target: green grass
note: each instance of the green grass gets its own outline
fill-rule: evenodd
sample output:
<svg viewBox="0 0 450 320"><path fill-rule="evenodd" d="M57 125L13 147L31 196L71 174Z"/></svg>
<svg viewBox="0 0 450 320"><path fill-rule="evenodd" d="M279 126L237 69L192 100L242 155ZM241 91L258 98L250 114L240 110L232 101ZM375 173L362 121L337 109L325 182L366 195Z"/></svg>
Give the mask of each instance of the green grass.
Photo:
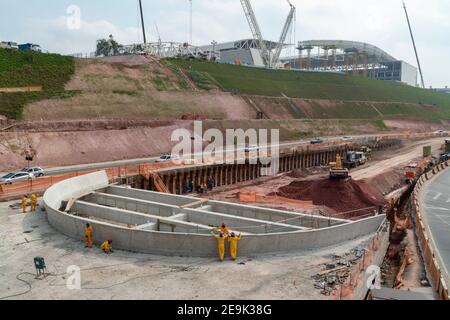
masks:
<svg viewBox="0 0 450 320"><path fill-rule="evenodd" d="M64 94L64 86L69 80L75 69L73 58L54 54L49 54L33 52L27 52L5 49L0 49L0 87L14 87L37 86L43 86L43 92L21 93L0 93L0 114L11 118L18 119L22 118L23 107L28 103L50 98L54 97L59 98L63 98L74 93Z"/></svg>
<svg viewBox="0 0 450 320"><path fill-rule="evenodd" d="M297 130L291 130L293 131L289 131L289 133L290 137L295 138L300 138L310 136L312 135L312 132L308 132Z"/></svg>
<svg viewBox="0 0 450 320"><path fill-rule="evenodd" d="M203 72L201 72L193 70L188 70L188 74L191 79L199 89L206 90L208 91L214 88L214 86L211 82L208 76Z"/></svg>
<svg viewBox="0 0 450 320"><path fill-rule="evenodd" d="M450 95L413 87L398 83L394 83L375 80L359 76L278 70L271 70L190 60L170 59L169 62L193 73L193 72L207 74L220 84L219 87L226 91L243 94L279 97L284 94L292 98L317 99L324 99L351 102L355 103L348 103L336 113L339 118L371 118L380 116L374 109L366 105L362 106L356 102L361 101L394 102L390 104L382 105L380 112L387 117L393 116L406 115L413 118L423 117L430 120L450 119ZM315 106L319 108L314 112L320 115L321 111L319 106ZM418 104L415 106L407 103Z"/></svg>
<svg viewBox="0 0 450 320"><path fill-rule="evenodd" d="M136 91L132 90L113 90L113 93L123 95L133 96L137 96L139 94Z"/></svg>

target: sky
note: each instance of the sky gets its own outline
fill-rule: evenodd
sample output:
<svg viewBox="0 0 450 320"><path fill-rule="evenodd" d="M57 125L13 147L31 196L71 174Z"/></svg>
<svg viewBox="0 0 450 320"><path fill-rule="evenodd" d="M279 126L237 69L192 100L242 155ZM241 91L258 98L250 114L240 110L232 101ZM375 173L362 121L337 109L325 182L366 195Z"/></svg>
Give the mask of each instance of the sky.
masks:
<svg viewBox="0 0 450 320"><path fill-rule="evenodd" d="M63 54L88 53L95 50L96 39L105 38L112 34L120 44L143 43L138 6L138 0L0 0L0 41L31 42L39 44L46 50ZM297 8L294 40L333 39L361 41L376 45L398 59L417 65L401 0L290 0ZM450 0L406 0L420 57L426 85L436 87L450 86ZM248 38L252 37L239 0L193 0L193 45L209 44L214 40L220 42ZM189 40L189 0L142 0L145 18L147 41L157 41L159 32L162 41L185 42ZM278 40L290 7L285 0L251 0L252 4L264 37L269 40ZM69 28L73 15L68 9L75 4L80 10L80 28Z"/></svg>

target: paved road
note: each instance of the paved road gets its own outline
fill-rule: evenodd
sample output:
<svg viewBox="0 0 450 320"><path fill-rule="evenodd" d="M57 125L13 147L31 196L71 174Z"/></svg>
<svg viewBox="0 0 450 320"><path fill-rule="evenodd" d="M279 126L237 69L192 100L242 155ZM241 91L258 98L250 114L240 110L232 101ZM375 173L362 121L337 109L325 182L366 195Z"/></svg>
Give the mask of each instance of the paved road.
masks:
<svg viewBox="0 0 450 320"><path fill-rule="evenodd" d="M424 190L423 197L424 208L423 217L427 227L430 231L442 260L443 264L446 269L446 274L449 275L448 270L450 270L450 170L446 170L434 178Z"/></svg>
<svg viewBox="0 0 450 320"><path fill-rule="evenodd" d="M159 157L151 157L135 159L122 160L97 163L75 165L60 167L44 168L47 176L57 175L74 172L87 171L127 165L133 165L145 163L154 163ZM399 134L391 133L389 134L375 134L357 135L353 135L351 140L344 141L342 136L333 136L321 138L325 143L336 142L351 142L365 144L368 140L377 138L378 137L385 137L396 136ZM300 140L280 143L279 148L281 150L310 144L311 139L303 139L305 140ZM244 146L243 146L235 151L240 151L244 150ZM1 177L9 172L1 172L0 175ZM185 156L185 158L190 158L196 154ZM39 164L32 164L35 166L39 166ZM16 169L20 171L20 168Z"/></svg>
<svg viewBox="0 0 450 320"><path fill-rule="evenodd" d="M146 163L154 163L159 157L151 157L135 159L112 161L107 162L86 164L67 166L62 167L44 168L47 176L58 175L72 172L93 170L128 165L132 165ZM305 140L302 140L280 143L279 148L281 150L310 144L310 138ZM382 135L358 135L352 136L352 141L347 142L356 142L363 143L367 140L382 136L389 136L392 134L386 134ZM345 142L342 138L342 136L321 138L326 143L340 141ZM243 151L246 146L242 146L235 151ZM196 154L185 156L189 158L196 155ZM4 175L8 172L1 172L0 176ZM39 164L35 164L33 165L39 166Z"/></svg>

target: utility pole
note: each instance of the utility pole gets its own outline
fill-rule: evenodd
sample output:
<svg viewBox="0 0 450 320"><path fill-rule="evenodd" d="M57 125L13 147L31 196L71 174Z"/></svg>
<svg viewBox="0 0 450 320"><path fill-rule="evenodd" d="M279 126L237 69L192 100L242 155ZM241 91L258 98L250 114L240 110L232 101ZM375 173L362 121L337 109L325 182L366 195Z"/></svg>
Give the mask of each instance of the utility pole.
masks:
<svg viewBox="0 0 450 320"><path fill-rule="evenodd" d="M146 36L144 20L142 5L142 1L140 0L139 1L140 11L142 27L143 35L144 44L148 43L146 41Z"/></svg>
<svg viewBox="0 0 450 320"><path fill-rule="evenodd" d="M190 4L190 17L189 34L190 38L189 40L189 44L192 45L193 39L193 35L192 37L193 31L193 7L192 0L189 0Z"/></svg>
<svg viewBox="0 0 450 320"><path fill-rule="evenodd" d="M409 29L410 32L413 45L418 66L421 79L422 88L425 89L425 84L423 75L422 71L419 57L415 42L409 17L406 6L405 2L403 0L403 5L406 16Z"/></svg>

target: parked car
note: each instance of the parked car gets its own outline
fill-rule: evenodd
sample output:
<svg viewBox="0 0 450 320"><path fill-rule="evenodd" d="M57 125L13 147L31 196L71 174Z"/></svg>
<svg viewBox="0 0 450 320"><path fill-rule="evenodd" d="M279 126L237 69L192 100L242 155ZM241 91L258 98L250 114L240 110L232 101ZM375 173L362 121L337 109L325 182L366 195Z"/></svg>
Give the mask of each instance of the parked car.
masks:
<svg viewBox="0 0 450 320"><path fill-rule="evenodd" d="M443 161L448 161L450 158L450 153L442 153L440 156L440 161L445 162Z"/></svg>
<svg viewBox="0 0 450 320"><path fill-rule="evenodd" d="M41 177L45 175L45 171L42 168L38 167L32 167L28 168L24 168L20 171L22 172L26 172L31 173L36 177Z"/></svg>
<svg viewBox="0 0 450 320"><path fill-rule="evenodd" d="M324 142L321 138L316 138L310 141L312 142L309 143L314 144L320 144Z"/></svg>
<svg viewBox="0 0 450 320"><path fill-rule="evenodd" d="M169 154L165 154L167 155L163 155L158 159L155 161L158 163L166 162L170 161L179 160L179 157L177 156L173 156Z"/></svg>
<svg viewBox="0 0 450 320"><path fill-rule="evenodd" d="M248 153L256 151L259 151L259 147L255 145L246 145L245 148L245 152Z"/></svg>
<svg viewBox="0 0 450 320"><path fill-rule="evenodd" d="M0 184L11 184L17 182L29 180L34 178L34 175L30 173L26 172L12 172L14 173L10 173L2 177L0 177Z"/></svg>

